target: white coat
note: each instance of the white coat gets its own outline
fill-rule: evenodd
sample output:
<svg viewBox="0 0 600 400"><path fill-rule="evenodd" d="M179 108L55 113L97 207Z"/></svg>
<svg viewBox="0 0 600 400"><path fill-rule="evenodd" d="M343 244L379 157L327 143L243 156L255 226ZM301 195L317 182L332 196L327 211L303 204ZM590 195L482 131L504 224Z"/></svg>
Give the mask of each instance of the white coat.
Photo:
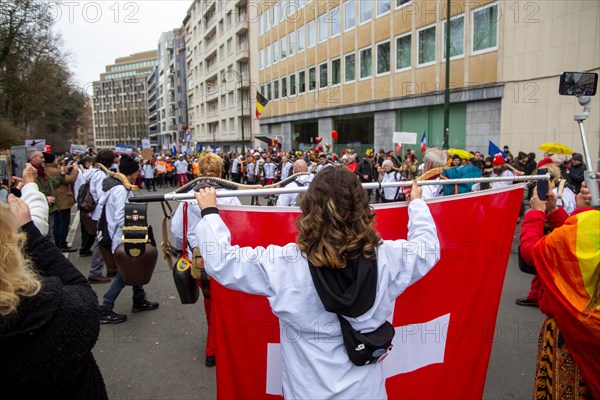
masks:
<svg viewBox="0 0 600 400"><path fill-rule="evenodd" d="M267 297L273 312L280 320L281 347L283 358L283 390L285 398L298 399L323 399L327 398L364 399L386 398L382 363L366 366L355 366L349 359L343 344L339 322L336 315L325 310L313 283L307 260L299 251L295 242L282 247L274 246L242 249L238 246L230 246L231 236L229 230L218 214L209 214L202 219L196 228L196 237L200 238L200 246L207 272L221 284L231 289ZM436 227L426 202L414 199L409 205L408 240L384 241L377 249L378 286L374 306L362 316L349 320L355 329L365 332L373 331L391 316L395 299L408 287L429 272L439 259L440 255Z"/></svg>
<svg viewBox="0 0 600 400"><path fill-rule="evenodd" d="M98 207L99 202L102 195L104 193L102 189L102 182L109 176L103 171L98 168L94 168L90 170L90 191L92 196L94 200L97 205L92 214L92 219L95 221L99 221L101 214L101 207Z"/></svg>
<svg viewBox="0 0 600 400"><path fill-rule="evenodd" d="M514 183L511 181L502 181L498 182L491 182L490 184L490 188L497 188L511 185ZM499 175L493 172L491 175L492 179L494 177L512 177L516 176L509 170L505 170Z"/></svg>
<svg viewBox="0 0 600 400"><path fill-rule="evenodd" d="M103 208L106 207L106 216L108 233L112 241L111 252L114 253L118 245L122 243L122 229L124 225L124 214L125 204L129 198L133 195L131 191L126 189L123 185L117 185L109 190L108 192L102 192L102 195L93 215L99 210L98 220Z"/></svg>
<svg viewBox="0 0 600 400"><path fill-rule="evenodd" d="M286 194L280 194L277 201L276 206L292 207L297 205L297 200L299 193L290 193ZM311 174L309 175L303 175L295 179L304 186L308 186L313 179L315 175ZM290 183L285 187L289 188L298 187L298 183L294 181Z"/></svg>
<svg viewBox="0 0 600 400"><path fill-rule="evenodd" d="M24 185L21 189L21 200L27 204L33 222L43 236L46 236L49 230L48 218L49 214L49 208L46 196L40 192L38 185L34 182L31 182Z"/></svg>
<svg viewBox="0 0 600 400"><path fill-rule="evenodd" d="M189 259L191 260L192 254L189 248L199 247L199 242L196 236L195 229L202 217L196 200L187 201L188 205L188 222L187 239L189 243L187 251ZM174 242L174 247L181 250L183 246L183 203L181 203L176 210L171 220L171 232ZM226 197L222 198L217 198L217 205L241 205L241 203L237 197Z"/></svg>

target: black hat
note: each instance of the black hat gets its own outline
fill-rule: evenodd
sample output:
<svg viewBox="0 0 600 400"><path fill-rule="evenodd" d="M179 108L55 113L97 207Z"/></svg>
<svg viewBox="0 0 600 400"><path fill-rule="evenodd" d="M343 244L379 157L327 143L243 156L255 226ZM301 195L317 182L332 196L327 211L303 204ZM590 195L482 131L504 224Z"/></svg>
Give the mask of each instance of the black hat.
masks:
<svg viewBox="0 0 600 400"><path fill-rule="evenodd" d="M583 162L583 155L579 153L573 153L572 158L574 161L578 161Z"/></svg>
<svg viewBox="0 0 600 400"><path fill-rule="evenodd" d="M139 166L137 162L129 156L127 155L122 155L122 156L119 163L119 172L127 176L132 174L139 170Z"/></svg>
<svg viewBox="0 0 600 400"><path fill-rule="evenodd" d="M49 164L54 162L56 157L55 154L51 153L43 152L44 162Z"/></svg>

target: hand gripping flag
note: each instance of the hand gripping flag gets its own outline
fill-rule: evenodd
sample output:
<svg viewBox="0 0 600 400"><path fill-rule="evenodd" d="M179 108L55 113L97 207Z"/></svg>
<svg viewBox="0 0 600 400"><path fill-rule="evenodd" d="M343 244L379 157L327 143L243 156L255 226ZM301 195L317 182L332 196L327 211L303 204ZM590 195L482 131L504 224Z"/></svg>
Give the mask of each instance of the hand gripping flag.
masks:
<svg viewBox="0 0 600 400"><path fill-rule="evenodd" d="M427 148L426 137L426 131L424 131L421 140L421 145L420 149L421 153L423 153L425 152Z"/></svg>
<svg viewBox="0 0 600 400"><path fill-rule="evenodd" d="M482 399L492 344L499 334L507 334L495 325L503 283L522 197L524 185L512 185L507 187L437 199L428 201L437 228L441 246L441 258L438 264L423 278L411 286L397 299L391 321L396 330L393 349L383 363L387 394L390 399ZM227 289L212 280L212 303L216 326L217 366L217 399L255 398L266 399L281 399L282 383L279 320L272 314L267 298ZM295 221L299 213L297 208L282 209L278 208L260 209L222 206L219 213L230 230L232 245L251 246L283 245L294 241L296 234ZM377 228L383 239L407 238L408 215L406 202L388 205L375 205ZM473 235L472 226L494 225L494 235Z"/></svg>
<svg viewBox="0 0 600 400"><path fill-rule="evenodd" d="M257 90L256 103L256 118L258 119L262 113L263 113L264 109L269 102L269 100L258 91Z"/></svg>

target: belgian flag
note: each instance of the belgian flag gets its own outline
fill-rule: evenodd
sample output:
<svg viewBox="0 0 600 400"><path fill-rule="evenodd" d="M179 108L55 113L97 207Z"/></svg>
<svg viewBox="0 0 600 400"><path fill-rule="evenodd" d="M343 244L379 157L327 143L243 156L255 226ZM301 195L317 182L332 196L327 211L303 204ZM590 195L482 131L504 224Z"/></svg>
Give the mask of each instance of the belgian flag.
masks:
<svg viewBox="0 0 600 400"><path fill-rule="evenodd" d="M257 90L256 101L256 118L258 119L263 112L264 108L265 108L269 101L269 100L258 91Z"/></svg>

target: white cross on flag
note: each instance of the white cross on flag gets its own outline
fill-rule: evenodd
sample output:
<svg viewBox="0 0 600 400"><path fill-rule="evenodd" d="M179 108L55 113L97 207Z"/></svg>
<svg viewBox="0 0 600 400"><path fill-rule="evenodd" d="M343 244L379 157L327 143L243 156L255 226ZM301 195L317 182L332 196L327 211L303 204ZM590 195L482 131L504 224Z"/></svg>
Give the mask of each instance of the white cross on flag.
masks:
<svg viewBox="0 0 600 400"><path fill-rule="evenodd" d="M482 398L501 293L523 191L523 185L512 186L428 201L436 225L441 245L441 260L425 277L406 289L396 301L391 321L396 329L393 348L383 363L388 398L420 399ZM226 289L213 280L211 291L215 316L218 362L217 367L217 399L252 398L281 399L281 370L280 333L278 320L271 311L266 298ZM298 209L265 209L220 207L220 215L231 231L231 243L243 246L283 245L294 241L296 233L295 220L298 215ZM383 239L406 239L408 217L406 203L375 205L377 228ZM494 234L478 235L480 226L494 226Z"/></svg>

